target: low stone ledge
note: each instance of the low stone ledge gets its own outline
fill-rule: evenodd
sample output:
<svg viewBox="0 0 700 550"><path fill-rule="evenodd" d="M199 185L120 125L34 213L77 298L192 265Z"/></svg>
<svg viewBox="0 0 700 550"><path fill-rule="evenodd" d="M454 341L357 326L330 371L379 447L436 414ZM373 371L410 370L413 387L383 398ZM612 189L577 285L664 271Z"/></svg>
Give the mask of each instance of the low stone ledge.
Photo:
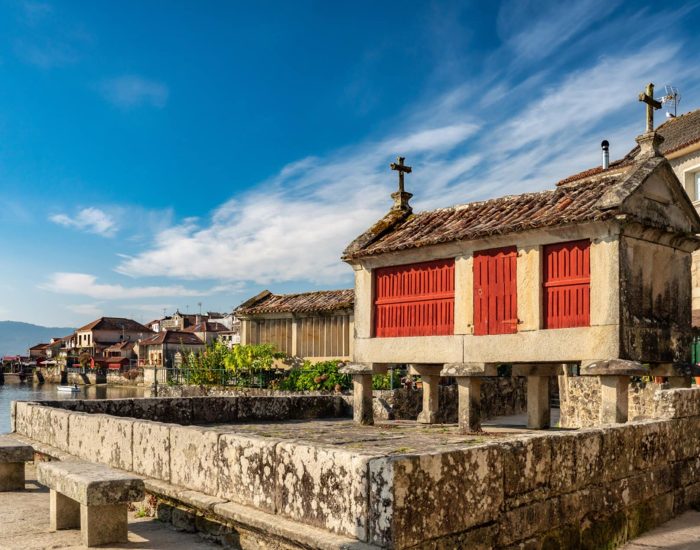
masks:
<svg viewBox="0 0 700 550"><path fill-rule="evenodd" d="M608 360L600 360L582 366L580 370L581 376L644 376L649 375L650 371L639 362L620 359L612 359Z"/></svg>
<svg viewBox="0 0 700 550"><path fill-rule="evenodd" d="M695 387L693 388L684 388L664 390L660 390L656 392L653 398L654 408L654 416L657 418L664 418L668 419L700 416L700 388Z"/></svg>
<svg viewBox="0 0 700 550"><path fill-rule="evenodd" d="M32 461L34 457L34 451L32 446L12 437L0 436L0 463L16 463Z"/></svg>
<svg viewBox="0 0 700 550"><path fill-rule="evenodd" d="M493 377L498 375L498 366L493 364L479 363L446 363L440 371L440 376L447 377Z"/></svg>

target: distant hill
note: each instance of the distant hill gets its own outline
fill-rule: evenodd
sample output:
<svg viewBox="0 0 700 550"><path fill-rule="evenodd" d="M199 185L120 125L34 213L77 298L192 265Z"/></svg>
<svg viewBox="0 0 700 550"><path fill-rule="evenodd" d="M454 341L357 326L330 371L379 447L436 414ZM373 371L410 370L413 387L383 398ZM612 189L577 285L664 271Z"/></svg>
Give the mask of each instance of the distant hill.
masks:
<svg viewBox="0 0 700 550"><path fill-rule="evenodd" d="M27 323L11 321L0 321L0 356L7 355L26 355L29 347L42 342L47 342L53 337L62 337L72 333L76 329L65 327L46 327Z"/></svg>

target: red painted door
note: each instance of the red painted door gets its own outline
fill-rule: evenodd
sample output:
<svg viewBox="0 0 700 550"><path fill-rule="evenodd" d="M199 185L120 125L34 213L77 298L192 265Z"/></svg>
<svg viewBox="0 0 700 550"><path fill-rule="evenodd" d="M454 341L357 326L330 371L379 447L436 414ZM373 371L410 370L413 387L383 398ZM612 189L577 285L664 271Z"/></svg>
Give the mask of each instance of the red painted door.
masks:
<svg viewBox="0 0 700 550"><path fill-rule="evenodd" d="M474 335L500 334L517 333L517 278L516 274L517 258L517 251L515 247L509 247L475 252L473 264L474 284Z"/></svg>
<svg viewBox="0 0 700 550"><path fill-rule="evenodd" d="M449 259L375 269L375 337L383 337L449 335L454 333L454 259Z"/></svg>
<svg viewBox="0 0 700 550"><path fill-rule="evenodd" d="M564 328L584 326L590 326L590 240L582 240L544 246L543 250L544 262L543 268L544 292L544 328Z"/></svg>

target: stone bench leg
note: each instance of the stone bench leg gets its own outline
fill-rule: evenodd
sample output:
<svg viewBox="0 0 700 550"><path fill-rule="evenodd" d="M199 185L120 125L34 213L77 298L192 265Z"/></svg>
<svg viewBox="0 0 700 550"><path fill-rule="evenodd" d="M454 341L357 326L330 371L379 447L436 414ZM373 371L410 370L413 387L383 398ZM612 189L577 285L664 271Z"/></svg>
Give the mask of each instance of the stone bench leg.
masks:
<svg viewBox="0 0 700 550"><path fill-rule="evenodd" d="M50 491L50 528L52 531L68 529L76 529L80 527L80 504L76 501L52 489Z"/></svg>
<svg viewBox="0 0 700 550"><path fill-rule="evenodd" d="M599 419L601 424L626 423L628 419L628 402L629 376L611 376L600 375L601 393L601 402L600 415Z"/></svg>
<svg viewBox="0 0 700 550"><path fill-rule="evenodd" d="M477 377L459 377L456 379L458 387L458 424L460 433L464 434L468 433L481 431L480 399L481 389L481 379Z"/></svg>
<svg viewBox="0 0 700 550"><path fill-rule="evenodd" d="M112 505L92 506L80 505L80 519L82 543L89 547L113 543L128 542L128 520L126 503Z"/></svg>
<svg viewBox="0 0 700 550"><path fill-rule="evenodd" d="M352 374L353 386L353 417L354 421L362 425L374 425L373 410L372 379L372 374Z"/></svg>
<svg viewBox="0 0 700 550"><path fill-rule="evenodd" d="M422 409L418 416L417 420L419 423L432 424L437 423L438 412L439 408L439 374L421 374L423 393L423 404Z"/></svg>
<svg viewBox="0 0 700 550"><path fill-rule="evenodd" d="M527 376L527 427L531 429L542 429L550 427L550 403L549 380L549 376Z"/></svg>
<svg viewBox="0 0 700 550"><path fill-rule="evenodd" d="M12 462L10 463L0 463L0 492L24 490L25 488L25 462Z"/></svg>

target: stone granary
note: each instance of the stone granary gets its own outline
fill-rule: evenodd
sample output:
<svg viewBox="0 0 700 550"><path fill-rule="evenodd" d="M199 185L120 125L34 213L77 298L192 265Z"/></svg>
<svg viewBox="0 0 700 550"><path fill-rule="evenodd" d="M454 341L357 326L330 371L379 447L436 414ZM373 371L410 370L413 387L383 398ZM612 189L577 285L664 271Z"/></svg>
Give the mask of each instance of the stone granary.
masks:
<svg viewBox="0 0 700 550"><path fill-rule="evenodd" d="M389 213L349 245L342 256L355 271L355 333L353 361L345 370L355 376L355 420L371 424L371 373L383 372L389 364L406 363L423 378L424 402L419 422L435 423L439 376L455 377L459 386L459 422L464 431L479 430L479 377L495 375L498 364L513 364L513 374L528 376L528 427L540 428L549 426L549 377L558 374L564 364L580 365L582 374L601 376L603 399L601 423L627 421L627 387L631 374L677 375L676 365L687 360L691 333L691 253L699 246L700 218L667 160L658 152L662 137L650 130L636 139L641 149L633 161L621 168L561 182L553 189L413 214L403 183L403 173L410 170L401 159L391 167L400 171L400 185Z"/></svg>
<svg viewBox="0 0 700 550"><path fill-rule="evenodd" d="M244 302L234 312L241 324L241 344L272 344L279 351L293 358L306 359L314 362L335 359L350 359L352 349L353 311L354 293L352 289L344 289L280 295L274 294L266 290Z"/></svg>

